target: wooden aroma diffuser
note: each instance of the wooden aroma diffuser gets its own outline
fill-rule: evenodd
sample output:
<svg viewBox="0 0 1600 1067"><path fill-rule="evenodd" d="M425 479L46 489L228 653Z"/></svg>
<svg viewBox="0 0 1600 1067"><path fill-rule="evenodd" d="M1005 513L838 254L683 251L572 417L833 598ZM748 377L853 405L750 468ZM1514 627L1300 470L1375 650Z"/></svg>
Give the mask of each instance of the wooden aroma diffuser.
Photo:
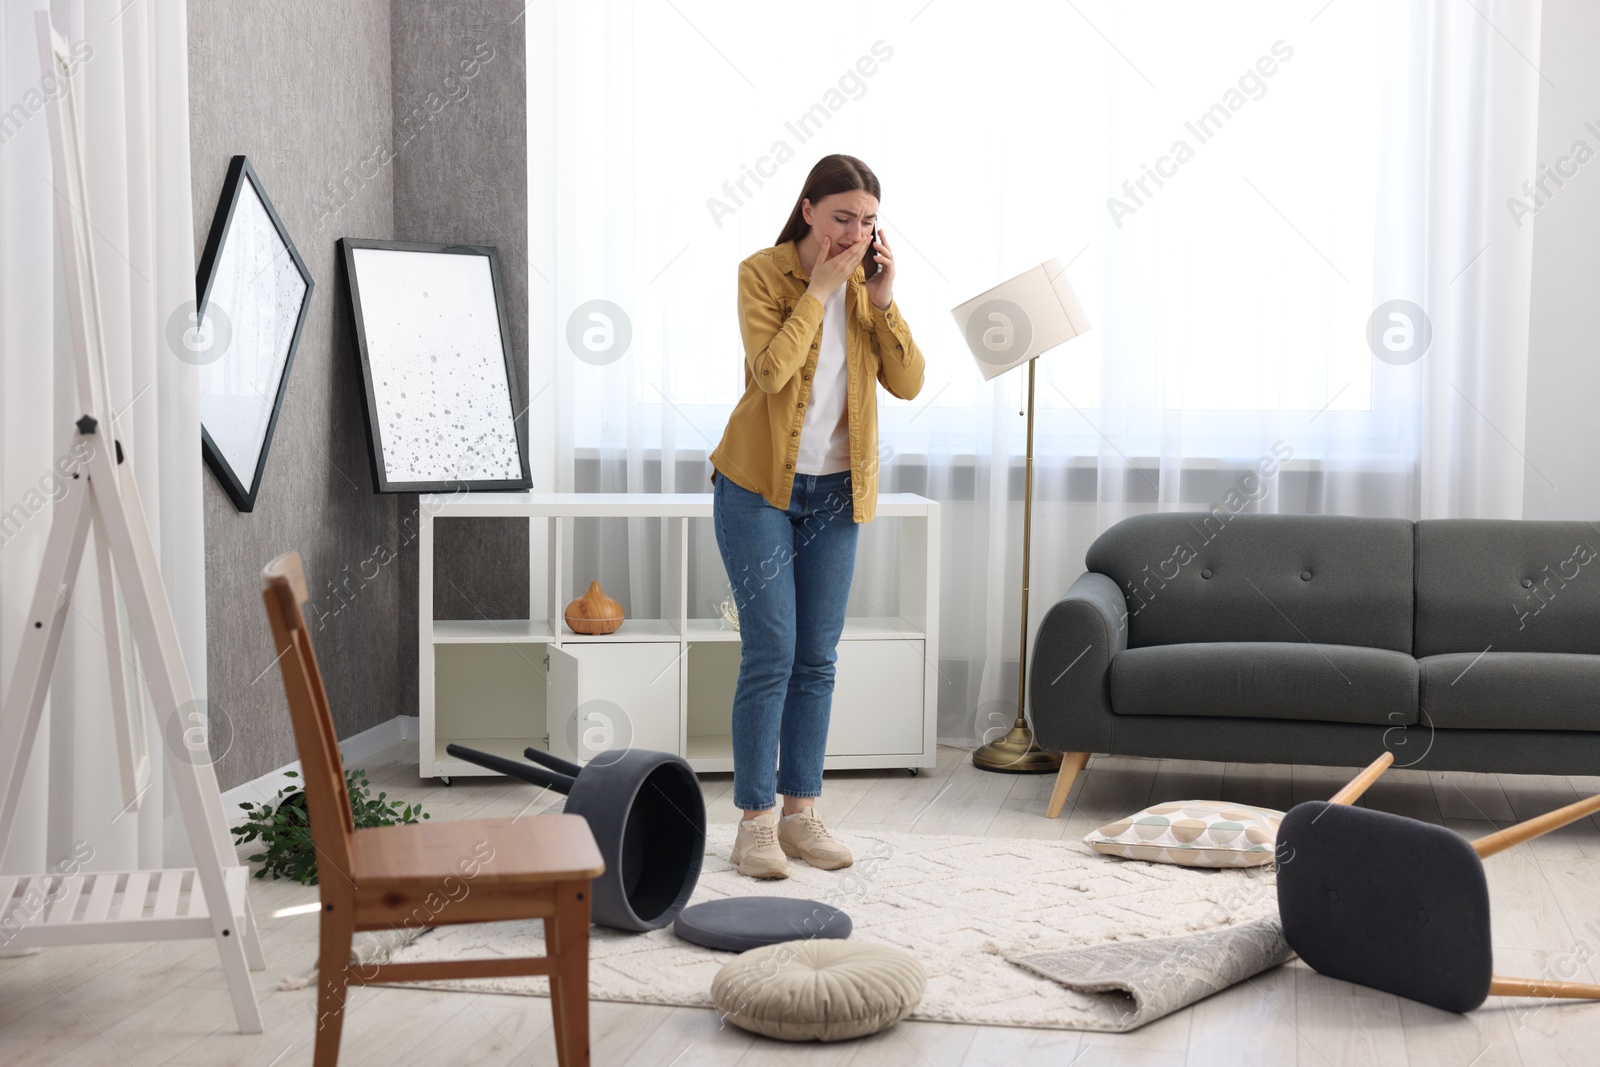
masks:
<svg viewBox="0 0 1600 1067"><path fill-rule="evenodd" d="M603 592L598 581L591 581L587 593L569 602L564 613L566 623L574 632L582 634L609 634L615 632L625 619L620 603Z"/></svg>

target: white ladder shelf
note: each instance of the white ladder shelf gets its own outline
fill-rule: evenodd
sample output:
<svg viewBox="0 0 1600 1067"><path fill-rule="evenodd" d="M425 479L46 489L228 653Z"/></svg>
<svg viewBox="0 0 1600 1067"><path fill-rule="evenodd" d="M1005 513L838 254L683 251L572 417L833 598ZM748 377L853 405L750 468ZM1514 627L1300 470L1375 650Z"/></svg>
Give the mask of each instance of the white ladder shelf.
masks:
<svg viewBox="0 0 1600 1067"><path fill-rule="evenodd" d="M76 875L0 876L0 913L8 913L6 948L23 950L57 945L207 938L212 936L212 919L196 868L87 873ZM239 865L223 870L229 906L224 915L239 918L245 914L248 869Z"/></svg>
<svg viewBox="0 0 1600 1067"><path fill-rule="evenodd" d="M69 92L48 107L59 231L76 377L77 433L72 455L78 459L63 498L57 500L17 660L0 712L0 860L9 841L68 615L82 610L72 602L90 530L95 530L102 613L125 811L136 809L153 782L142 690L146 689L158 724L197 706L131 462L116 434L109 392L76 98ZM216 943L240 1032L262 1033L262 1018L248 971L266 968L247 894L248 869L237 861L209 753L173 751L166 760L195 864L194 868L0 877L0 946L8 950L129 941L212 938ZM51 26L47 12L35 14L42 70L66 85L67 45ZM145 686L130 688L123 666L131 667Z"/></svg>

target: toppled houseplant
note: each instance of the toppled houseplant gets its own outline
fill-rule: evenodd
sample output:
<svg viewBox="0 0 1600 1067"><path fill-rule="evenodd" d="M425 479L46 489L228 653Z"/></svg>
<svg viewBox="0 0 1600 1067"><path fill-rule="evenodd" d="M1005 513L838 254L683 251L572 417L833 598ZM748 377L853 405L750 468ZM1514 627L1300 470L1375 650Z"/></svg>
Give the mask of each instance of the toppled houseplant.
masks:
<svg viewBox="0 0 1600 1067"><path fill-rule="evenodd" d="M249 856L248 860L264 864L254 875L259 878L267 876L292 878L304 885L317 884L316 857L303 789L294 784L280 790L272 802L259 804L244 802L239 805L249 813L246 821L231 828L237 846L259 839L265 845L265 851ZM400 801L388 801L385 791L372 798L364 769L344 771L355 828L362 828L415 823L431 817L421 811L420 804L404 804ZM285 777L298 778L297 772L285 771Z"/></svg>

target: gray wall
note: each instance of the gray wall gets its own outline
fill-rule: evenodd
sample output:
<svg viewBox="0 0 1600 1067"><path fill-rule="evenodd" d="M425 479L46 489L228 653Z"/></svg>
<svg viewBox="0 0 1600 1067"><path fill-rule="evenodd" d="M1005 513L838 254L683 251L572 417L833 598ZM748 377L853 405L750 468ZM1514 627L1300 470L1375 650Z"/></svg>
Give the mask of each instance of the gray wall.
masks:
<svg viewBox="0 0 1600 1067"><path fill-rule="evenodd" d="M256 506L252 514L239 514L209 470L205 474L209 702L232 721L233 741L215 767L225 790L297 759L273 645L260 596L259 569L274 556L292 548L304 558L310 587L312 631L338 733L343 738L388 720L400 711L396 651L401 582L393 562L368 583L358 576L379 542L395 543L396 498L372 493L357 370L335 259L335 241L342 236L389 238L394 232L392 167L376 166L372 154L391 139L390 14L388 3L305 0L189 0L191 141L196 255L203 246L230 159L236 154L248 155L316 282Z"/></svg>
<svg viewBox="0 0 1600 1067"><path fill-rule="evenodd" d="M1600 361L1595 360L1596 338L1600 336L1600 303L1594 295L1600 268L1600 158L1593 158L1579 168L1525 224L1533 226L1533 280L1530 321L1525 455L1531 465L1524 469L1524 519L1593 519L1600 511L1600 424L1592 414L1600 392ZM1541 81L1536 160L1553 168L1581 139L1592 153L1600 154L1600 136L1588 124L1600 129L1600 67L1594 63L1593 44L1600 39L1600 7L1591 0L1544 0L1538 61L1547 81Z"/></svg>
<svg viewBox="0 0 1600 1067"><path fill-rule="evenodd" d="M530 401L528 370L529 307L526 28L519 15L524 4L510 0L460 0L450 3L397 3L393 5L391 32L395 143L393 190L396 240L491 245L498 249L517 385L523 406ZM528 527L524 521L457 519L436 523L435 617L462 619L529 618ZM399 694L406 714L417 713L417 555L414 541L401 547ZM417 515L417 496L398 497L402 516Z"/></svg>
<svg viewBox="0 0 1600 1067"><path fill-rule="evenodd" d="M343 236L492 245L499 248L519 387L527 403L528 304L525 28L513 0L421 4L382 0L189 0L190 92L196 255L203 246L230 158L248 155L317 283L254 513L239 514L209 471L205 476L209 701L233 723L233 741L216 766L225 790L298 758L259 592L259 569L276 554L293 548L304 558L313 601L307 614L340 738L417 711L417 497L373 492L361 404L360 377L334 243ZM528 546L525 524L457 521L439 524L437 611L442 618L527 618Z"/></svg>

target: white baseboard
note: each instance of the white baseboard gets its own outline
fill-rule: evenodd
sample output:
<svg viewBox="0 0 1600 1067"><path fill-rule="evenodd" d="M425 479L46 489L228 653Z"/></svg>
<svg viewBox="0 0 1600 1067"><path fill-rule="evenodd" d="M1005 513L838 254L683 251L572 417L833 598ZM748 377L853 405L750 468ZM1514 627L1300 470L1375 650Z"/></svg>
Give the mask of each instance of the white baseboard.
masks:
<svg viewBox="0 0 1600 1067"><path fill-rule="evenodd" d="M390 720L346 739L339 744L341 756L346 766L357 765L396 743L418 740L418 718L414 716L396 716ZM292 771L299 775L301 763L297 761L225 791L222 796L223 808L230 825L245 820L246 814L239 805L246 802L263 803L272 801L283 787L296 784L300 779L288 777L285 772Z"/></svg>

